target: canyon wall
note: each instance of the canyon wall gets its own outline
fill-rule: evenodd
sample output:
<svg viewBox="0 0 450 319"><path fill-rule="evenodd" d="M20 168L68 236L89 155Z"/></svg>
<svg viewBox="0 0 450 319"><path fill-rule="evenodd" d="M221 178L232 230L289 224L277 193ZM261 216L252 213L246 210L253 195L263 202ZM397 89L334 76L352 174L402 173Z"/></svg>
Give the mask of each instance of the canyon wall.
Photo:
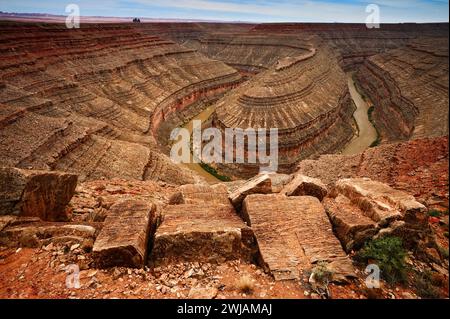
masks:
<svg viewBox="0 0 450 319"><path fill-rule="evenodd" d="M238 72L221 62L208 59L195 51L143 31L131 24L85 24L79 29L66 29L64 25L12 23L2 22L0 30L0 117L0 161L2 166L14 166L24 168L61 170L79 173L81 180L100 178L156 179L178 183L192 182L196 177L189 171L176 166L158 148L158 131L161 123L175 111L187 108L205 96L210 98L231 88L241 77Z"/></svg>
<svg viewBox="0 0 450 319"><path fill-rule="evenodd" d="M305 158L312 157L325 153L332 153L338 151L353 137L352 116L354 107L350 100L345 74L339 66L333 53L327 45L316 38L314 41L304 40L303 47L308 48L308 52L291 57L281 59L269 69L257 75L237 89L231 92L216 104L216 110L211 125L220 128L223 133L227 128L254 129L264 128L268 130L272 128L278 128L278 172L291 172L299 161ZM250 164L246 159L246 164L218 164L220 171L231 176L251 176L258 172L260 164Z"/></svg>
<svg viewBox="0 0 450 319"><path fill-rule="evenodd" d="M374 104L373 119L383 138L387 140L401 140L405 139L448 135L448 38L422 39L411 40L406 46L376 55L367 59L358 71L356 77L363 91Z"/></svg>

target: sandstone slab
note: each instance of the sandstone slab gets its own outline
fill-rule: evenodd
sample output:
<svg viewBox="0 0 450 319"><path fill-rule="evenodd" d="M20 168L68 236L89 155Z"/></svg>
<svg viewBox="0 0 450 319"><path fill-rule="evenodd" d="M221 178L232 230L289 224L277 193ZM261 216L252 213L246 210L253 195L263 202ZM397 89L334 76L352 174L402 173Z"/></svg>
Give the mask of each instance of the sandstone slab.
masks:
<svg viewBox="0 0 450 319"><path fill-rule="evenodd" d="M366 241L374 236L379 230L376 222L365 216L359 208L351 204L350 200L343 195L339 195L335 199L329 198L324 199L323 204L329 217L331 222L332 222L335 233L343 245L345 250L349 252L354 249L360 248Z"/></svg>
<svg viewBox="0 0 450 319"><path fill-rule="evenodd" d="M416 221L423 226L426 222L425 214L425 206L416 201L414 197L402 191L393 189L389 185L366 178L352 178L339 180L336 184L337 191L347 197L354 203L361 208L364 213L373 220L381 224L388 223L393 220L404 219L410 220L411 222Z"/></svg>
<svg viewBox="0 0 450 319"><path fill-rule="evenodd" d="M342 179L336 182L332 195L324 200L324 204L337 236L348 253L354 249L359 249L367 240L389 235L403 238L406 246L413 246L427 230L427 220L424 206L415 200L413 196L402 191L396 190L385 184L366 178L356 178L352 179Z"/></svg>
<svg viewBox="0 0 450 319"><path fill-rule="evenodd" d="M92 241L98 231L99 225L88 225L72 223L58 222L53 222L29 221L31 222L16 220L18 221L13 221L0 232L0 245L11 247L22 247L37 248L50 243L81 244L87 240Z"/></svg>
<svg viewBox="0 0 450 319"><path fill-rule="evenodd" d="M306 195L315 197L322 201L324 197L328 194L328 190L326 186L319 179L310 177L300 174L296 174L292 180L282 189L280 193L289 196L301 196Z"/></svg>
<svg viewBox="0 0 450 319"><path fill-rule="evenodd" d="M239 211L246 196L253 194L268 194L272 193L272 185L270 176L267 173L262 175L258 175L250 179L246 182L230 193L229 198L235 208Z"/></svg>
<svg viewBox="0 0 450 319"><path fill-rule="evenodd" d="M289 197L277 194L267 195L248 195L243 204L243 212L245 220L251 226L257 240L263 265L269 270L276 280L295 280L300 279L303 273L309 271L319 262L325 262L334 274L334 279L354 276L354 271L351 261L342 249L338 239L334 236L330 222L322 205L317 198L309 196Z"/></svg>
<svg viewBox="0 0 450 319"><path fill-rule="evenodd" d="M226 205L230 204L228 197L228 193L226 185L221 184L211 185L213 186L198 184L187 184L179 187L177 192L170 198L169 203L172 204L200 204L204 202Z"/></svg>
<svg viewBox="0 0 450 319"><path fill-rule="evenodd" d="M201 204L192 204L170 205L166 207L163 213L163 221L156 231L151 256L153 262L158 265L171 262L188 261L221 262L251 255L251 247L254 247L252 232L238 216L231 204L225 205L205 202Z"/></svg>
<svg viewBox="0 0 450 319"><path fill-rule="evenodd" d="M110 212L106 218L103 227L94 244L93 251L93 255L97 266L104 268L107 267L117 266L140 267L144 266L146 259L149 239L151 230L155 223L155 204L140 200L127 199L120 202L112 206Z"/></svg>
<svg viewBox="0 0 450 319"><path fill-rule="evenodd" d="M26 170L9 167L0 168L0 215L34 216L49 221L58 221L66 219L66 207L73 195L77 184L77 175L52 171L46 171Z"/></svg>

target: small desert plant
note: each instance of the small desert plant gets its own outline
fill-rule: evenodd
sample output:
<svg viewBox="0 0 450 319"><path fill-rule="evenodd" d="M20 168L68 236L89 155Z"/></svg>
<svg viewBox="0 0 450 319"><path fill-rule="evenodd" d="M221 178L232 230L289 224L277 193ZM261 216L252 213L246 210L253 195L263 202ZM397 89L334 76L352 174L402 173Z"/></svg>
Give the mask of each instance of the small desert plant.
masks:
<svg viewBox="0 0 450 319"><path fill-rule="evenodd" d="M449 252L448 248L443 247L438 245L438 249L442 258L447 259L449 259Z"/></svg>
<svg viewBox="0 0 450 319"><path fill-rule="evenodd" d="M249 293L253 292L254 288L254 280L248 275L244 275L238 280L237 284L237 288L243 293Z"/></svg>
<svg viewBox="0 0 450 319"><path fill-rule="evenodd" d="M331 280L333 275L333 271L329 270L327 262L321 261L317 263L317 266L312 270L313 276L315 281L322 284L328 284Z"/></svg>
<svg viewBox="0 0 450 319"><path fill-rule="evenodd" d="M425 271L421 273L416 272L413 279L416 292L420 297L430 299L434 299L441 298L441 293L439 289L433 283L433 277L430 271Z"/></svg>
<svg viewBox="0 0 450 319"><path fill-rule="evenodd" d="M389 283L403 282L406 280L407 270L407 266L405 261L406 253L401 239L397 237L385 237L368 242L358 254L357 258L366 261L373 260L381 270L381 276Z"/></svg>
<svg viewBox="0 0 450 319"><path fill-rule="evenodd" d="M432 210L428 211L428 216L433 217L439 217L441 216L441 212L437 210Z"/></svg>

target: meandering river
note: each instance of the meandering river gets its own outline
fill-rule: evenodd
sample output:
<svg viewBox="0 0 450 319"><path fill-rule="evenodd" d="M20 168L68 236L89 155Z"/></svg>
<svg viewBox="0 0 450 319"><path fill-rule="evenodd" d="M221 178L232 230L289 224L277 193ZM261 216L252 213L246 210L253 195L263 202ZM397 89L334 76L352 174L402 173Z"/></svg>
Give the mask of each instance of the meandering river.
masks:
<svg viewBox="0 0 450 319"><path fill-rule="evenodd" d="M354 81L351 74L348 74L348 78L347 78L349 90L352 98L357 108L353 115L354 118L358 126L358 133L347 145L341 153L345 155L350 155L360 153L369 147L377 138L377 131L369 120L368 113L370 106L362 97L356 88ZM221 181L203 169L201 165L197 163L185 163L184 166L194 171L205 178L210 183L216 183ZM189 131L192 137L193 121L196 120L207 121L214 111L214 106L212 105L207 108L196 116L183 126L185 128Z"/></svg>
<svg viewBox="0 0 450 319"><path fill-rule="evenodd" d="M353 74L348 74L348 85L351 96L357 108L353 115L354 118L358 126L358 133L347 145L342 152L342 154L347 155L357 154L362 152L370 146L377 138L377 131L369 120L368 113L370 106L363 98L356 88L352 75Z"/></svg>

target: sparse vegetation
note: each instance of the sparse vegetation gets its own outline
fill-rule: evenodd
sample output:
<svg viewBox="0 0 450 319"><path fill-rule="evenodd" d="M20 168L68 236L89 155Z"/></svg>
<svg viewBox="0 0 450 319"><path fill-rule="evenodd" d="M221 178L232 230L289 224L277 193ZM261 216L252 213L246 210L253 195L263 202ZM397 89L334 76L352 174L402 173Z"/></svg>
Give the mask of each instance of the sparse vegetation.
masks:
<svg viewBox="0 0 450 319"><path fill-rule="evenodd" d="M232 179L227 176L219 174L216 169L215 169L209 165L203 162L201 162L200 165L203 169L220 180L225 182L232 181L230 180Z"/></svg>
<svg viewBox="0 0 450 319"><path fill-rule="evenodd" d="M358 254L358 258L366 262L373 260L379 267L381 271L381 276L389 283L403 282L406 280L407 270L407 266L405 261L406 253L401 239L397 237L384 237L384 238L373 240L367 243Z"/></svg>
<svg viewBox="0 0 450 319"><path fill-rule="evenodd" d="M442 257L442 258L447 259L449 258L449 252L448 248L442 247L443 246L438 246L438 248L439 252Z"/></svg>
<svg viewBox="0 0 450 319"><path fill-rule="evenodd" d="M243 293L244 293L248 294L253 292L254 290L254 280L248 275L244 275L238 280L237 284L237 288Z"/></svg>
<svg viewBox="0 0 450 319"><path fill-rule="evenodd" d="M333 273L333 272L329 270L328 265L326 262L322 261L317 264L317 266L313 269L314 279L318 282L323 284L327 284L331 281Z"/></svg>
<svg viewBox="0 0 450 319"><path fill-rule="evenodd" d="M433 217L439 217L441 216L441 212L437 210L432 210L428 211L428 216Z"/></svg>
<svg viewBox="0 0 450 319"><path fill-rule="evenodd" d="M417 295L418 295L422 298L433 299L441 298L441 293L438 287L435 287L432 273L429 271L425 271L421 273L416 272L413 279L414 283L413 286L415 287Z"/></svg>
<svg viewBox="0 0 450 319"><path fill-rule="evenodd" d="M377 134L377 138L376 139L370 146L370 147L374 147L379 145L381 142L381 138L378 130L374 122L373 117L373 113L375 109L375 107L374 106L370 106L370 107L368 110L368 116L369 120L372 124L375 129Z"/></svg>

